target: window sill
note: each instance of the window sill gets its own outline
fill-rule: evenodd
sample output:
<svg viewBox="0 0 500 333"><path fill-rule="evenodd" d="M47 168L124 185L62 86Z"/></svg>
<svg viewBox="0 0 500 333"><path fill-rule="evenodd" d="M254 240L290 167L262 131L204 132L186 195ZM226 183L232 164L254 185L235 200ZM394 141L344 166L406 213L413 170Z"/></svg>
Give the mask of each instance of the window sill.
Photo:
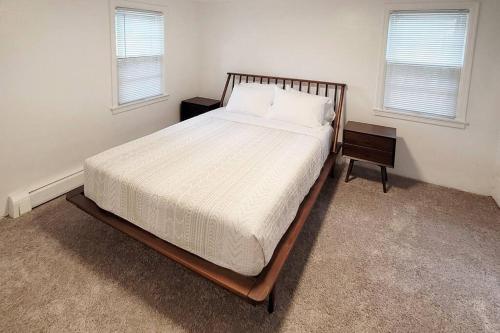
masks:
<svg viewBox="0 0 500 333"><path fill-rule="evenodd" d="M123 105L115 106L111 107L110 109L113 115L133 110L144 107L145 106L157 103L167 100L168 100L169 96L169 94L165 94L160 96L159 96L148 99L140 100L142 101L128 103Z"/></svg>
<svg viewBox="0 0 500 333"><path fill-rule="evenodd" d="M469 125L467 122L457 119L450 119L428 116L407 114L399 112L387 110L383 110L378 108L374 108L374 114L377 116L385 117L423 123L441 126L456 128L465 129Z"/></svg>

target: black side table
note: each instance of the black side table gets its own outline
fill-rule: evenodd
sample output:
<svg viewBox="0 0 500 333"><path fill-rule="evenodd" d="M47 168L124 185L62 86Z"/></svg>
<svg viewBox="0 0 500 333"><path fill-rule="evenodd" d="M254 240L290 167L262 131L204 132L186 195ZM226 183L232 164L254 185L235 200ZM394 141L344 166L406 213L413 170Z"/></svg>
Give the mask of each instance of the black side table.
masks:
<svg viewBox="0 0 500 333"><path fill-rule="evenodd" d="M350 161L345 180L345 182L349 182L349 177L355 161L364 161L379 165L381 169L381 177L384 193L387 193L386 182L388 181L386 167L394 168L396 143L396 129L388 127L349 121L346 125L343 132L343 142L342 151L343 155L349 157Z"/></svg>
<svg viewBox="0 0 500 333"><path fill-rule="evenodd" d="M180 120L183 121L188 119L202 114L209 111L216 109L220 107L220 100L216 100L202 97L193 97L195 98L188 99L181 102Z"/></svg>

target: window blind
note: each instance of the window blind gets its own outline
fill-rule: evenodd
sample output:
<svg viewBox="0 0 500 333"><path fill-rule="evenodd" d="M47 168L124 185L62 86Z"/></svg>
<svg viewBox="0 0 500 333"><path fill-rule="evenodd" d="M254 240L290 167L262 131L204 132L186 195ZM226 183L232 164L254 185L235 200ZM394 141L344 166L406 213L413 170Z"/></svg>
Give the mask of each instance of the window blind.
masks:
<svg viewBox="0 0 500 333"><path fill-rule="evenodd" d="M136 101L161 95L163 94L163 66L164 44L164 22L163 14L159 12L146 11L124 8L116 8L115 15L116 47L118 91L118 104L120 105Z"/></svg>
<svg viewBox="0 0 500 333"><path fill-rule="evenodd" d="M468 18L468 11L436 11L432 12L402 11L395 11L390 14L387 39L385 85L383 104L385 109L405 112L410 112L450 118L455 118L456 114L461 72L463 66Z"/></svg>

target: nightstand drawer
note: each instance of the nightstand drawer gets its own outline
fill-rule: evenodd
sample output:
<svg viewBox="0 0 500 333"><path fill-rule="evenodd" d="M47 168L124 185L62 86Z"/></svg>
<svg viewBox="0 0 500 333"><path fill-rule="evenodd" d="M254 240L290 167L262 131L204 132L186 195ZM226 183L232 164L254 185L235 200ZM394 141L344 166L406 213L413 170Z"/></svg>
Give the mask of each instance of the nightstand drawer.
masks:
<svg viewBox="0 0 500 333"><path fill-rule="evenodd" d="M186 100L182 101L181 105L180 120L183 121L200 115L206 112L216 109L221 105L219 100L210 99L201 97L196 97Z"/></svg>
<svg viewBox="0 0 500 333"><path fill-rule="evenodd" d="M388 152L392 153L394 149L395 140L388 138L367 134L347 131L344 131L344 136L343 140L344 144L350 144L363 147L371 148Z"/></svg>
<svg viewBox="0 0 500 333"><path fill-rule="evenodd" d="M181 121L182 121L195 117L209 111L211 110L209 108L205 106L201 106L192 104L184 103L181 107Z"/></svg>
<svg viewBox="0 0 500 333"><path fill-rule="evenodd" d="M355 159L359 159L369 161L380 164L392 167L394 165L392 152L389 152L355 145L344 142L343 147L343 154Z"/></svg>

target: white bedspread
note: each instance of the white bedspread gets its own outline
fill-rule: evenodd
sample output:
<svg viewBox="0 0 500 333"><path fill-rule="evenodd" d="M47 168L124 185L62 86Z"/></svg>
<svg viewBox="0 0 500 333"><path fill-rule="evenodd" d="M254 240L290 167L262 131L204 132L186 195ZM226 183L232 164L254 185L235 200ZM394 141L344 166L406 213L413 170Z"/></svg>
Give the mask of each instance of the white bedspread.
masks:
<svg viewBox="0 0 500 333"><path fill-rule="evenodd" d="M226 112L222 108L164 129L142 138L111 149L85 160L84 173L85 195L102 208L115 214L173 244L216 264L244 275L257 275L267 265L273 254L275 248L293 220L303 199L317 178L329 152L332 130L330 126L313 129L245 115Z"/></svg>

